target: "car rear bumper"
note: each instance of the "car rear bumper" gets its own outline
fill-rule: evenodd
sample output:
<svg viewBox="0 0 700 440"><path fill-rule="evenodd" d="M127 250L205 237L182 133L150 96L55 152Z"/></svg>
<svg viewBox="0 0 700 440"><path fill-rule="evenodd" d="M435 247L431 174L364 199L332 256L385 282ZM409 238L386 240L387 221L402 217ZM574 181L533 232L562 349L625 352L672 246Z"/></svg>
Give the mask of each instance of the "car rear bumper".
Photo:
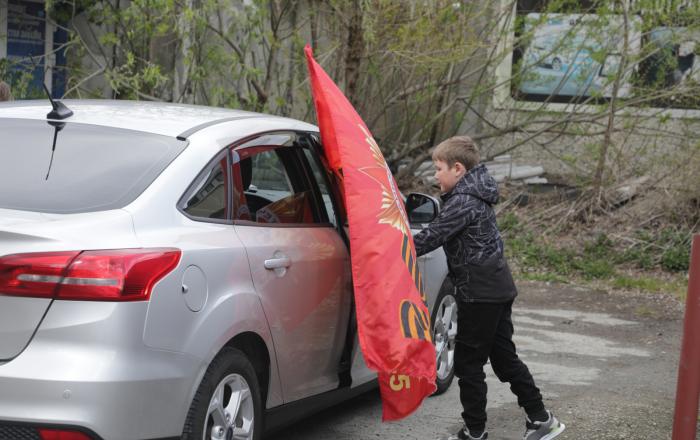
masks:
<svg viewBox="0 0 700 440"><path fill-rule="evenodd" d="M48 426L78 426L95 433L104 440L114 440L163 438L180 435L191 399L192 391L204 369L204 361L185 354L148 348L143 344L142 337L147 303L86 303L57 301L53 305L29 346L15 359L0 366L0 423L7 422Z"/></svg>

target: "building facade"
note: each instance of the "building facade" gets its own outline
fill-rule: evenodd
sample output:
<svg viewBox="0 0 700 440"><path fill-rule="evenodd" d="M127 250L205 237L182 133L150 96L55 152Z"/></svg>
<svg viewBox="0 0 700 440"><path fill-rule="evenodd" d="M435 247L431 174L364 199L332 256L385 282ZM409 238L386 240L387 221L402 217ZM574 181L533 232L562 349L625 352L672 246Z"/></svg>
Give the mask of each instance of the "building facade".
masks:
<svg viewBox="0 0 700 440"><path fill-rule="evenodd" d="M65 50L68 34L64 27L46 18L45 0L0 0L0 79L12 84L22 84L31 95L37 96L43 93L43 82L55 97L60 97L65 93L66 63Z"/></svg>

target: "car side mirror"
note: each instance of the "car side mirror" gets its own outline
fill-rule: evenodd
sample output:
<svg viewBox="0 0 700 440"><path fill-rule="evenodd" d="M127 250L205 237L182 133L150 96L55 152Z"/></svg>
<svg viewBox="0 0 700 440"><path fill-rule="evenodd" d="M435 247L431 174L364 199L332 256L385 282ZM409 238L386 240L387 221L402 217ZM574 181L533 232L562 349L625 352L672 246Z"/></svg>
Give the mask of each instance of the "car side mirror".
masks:
<svg viewBox="0 0 700 440"><path fill-rule="evenodd" d="M439 203L437 199L428 195L417 193L410 193L406 200L406 209L410 225L417 225L429 223L435 219L439 212Z"/></svg>

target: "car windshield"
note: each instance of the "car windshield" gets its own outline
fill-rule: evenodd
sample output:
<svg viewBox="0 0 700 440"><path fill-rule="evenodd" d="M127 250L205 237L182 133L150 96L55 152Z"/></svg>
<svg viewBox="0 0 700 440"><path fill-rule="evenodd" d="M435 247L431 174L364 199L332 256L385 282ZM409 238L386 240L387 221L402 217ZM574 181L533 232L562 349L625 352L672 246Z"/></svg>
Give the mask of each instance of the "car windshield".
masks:
<svg viewBox="0 0 700 440"><path fill-rule="evenodd" d="M122 208L132 201L147 188L174 158L186 147L187 143L170 137L134 131L82 124L61 123L54 126L42 120L0 119L0 208L62 214L90 212Z"/></svg>

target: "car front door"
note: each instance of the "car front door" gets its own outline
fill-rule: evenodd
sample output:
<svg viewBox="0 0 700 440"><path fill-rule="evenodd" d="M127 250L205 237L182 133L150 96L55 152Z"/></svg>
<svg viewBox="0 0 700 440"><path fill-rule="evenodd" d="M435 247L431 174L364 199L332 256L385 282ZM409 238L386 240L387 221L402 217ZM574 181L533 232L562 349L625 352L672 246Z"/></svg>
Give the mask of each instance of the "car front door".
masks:
<svg viewBox="0 0 700 440"><path fill-rule="evenodd" d="M254 285L260 297L272 332L285 403L338 388L339 367L347 332L351 303L349 255L345 244L332 222L336 216L329 212L330 204L325 204L300 146L294 133L266 134L233 148L232 164L234 228L246 248Z"/></svg>

